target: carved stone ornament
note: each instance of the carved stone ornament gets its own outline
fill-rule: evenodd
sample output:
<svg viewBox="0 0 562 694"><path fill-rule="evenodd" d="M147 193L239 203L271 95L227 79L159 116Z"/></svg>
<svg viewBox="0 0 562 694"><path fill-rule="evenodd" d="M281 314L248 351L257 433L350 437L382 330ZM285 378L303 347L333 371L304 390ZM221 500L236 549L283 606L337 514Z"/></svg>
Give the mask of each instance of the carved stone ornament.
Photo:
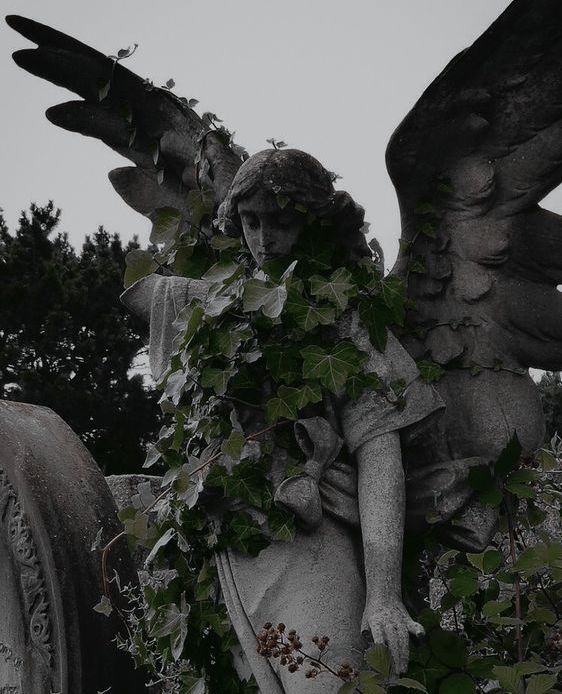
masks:
<svg viewBox="0 0 562 694"><path fill-rule="evenodd" d="M92 610L101 598L102 586L99 552L90 551L99 529L103 528L103 540L112 538L120 529L113 500L102 474L80 441L64 422L49 409L25 404L0 401L0 694L96 694L111 687L112 694L143 691L144 682L141 674L135 671L129 656L118 650L112 640L122 626L114 615L107 617ZM137 576L126 548L123 544L112 554L110 572L117 571L124 584L137 582Z"/></svg>
<svg viewBox="0 0 562 694"><path fill-rule="evenodd" d="M39 655L38 666L44 670L46 682L53 688L52 666L53 662L52 622L49 599L45 583L44 574L30 527L17 494L5 471L0 466L0 530L3 546L8 572L2 572L5 583L7 578L6 573L12 572L12 590L5 591L8 595L12 592L18 592L15 603L6 606L7 622L11 622L9 613L19 608L19 621L21 621L21 634L31 650ZM6 643L0 640L0 682L10 674L19 679L25 663L25 659L14 643ZM13 689L16 685L5 685L1 683L0 691Z"/></svg>

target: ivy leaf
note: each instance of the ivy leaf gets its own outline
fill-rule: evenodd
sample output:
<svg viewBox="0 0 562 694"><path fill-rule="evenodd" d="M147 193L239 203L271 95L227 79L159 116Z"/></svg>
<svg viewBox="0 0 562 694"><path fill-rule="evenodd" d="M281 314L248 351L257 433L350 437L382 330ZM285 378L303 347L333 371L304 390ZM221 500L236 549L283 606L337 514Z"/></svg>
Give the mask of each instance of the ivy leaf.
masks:
<svg viewBox="0 0 562 694"><path fill-rule="evenodd" d="M439 628L432 630L429 634L429 645L434 656L443 664L451 668L464 668L466 661L466 645L463 639L453 632L447 632Z"/></svg>
<svg viewBox="0 0 562 694"><path fill-rule="evenodd" d="M530 487L524 484L519 483L515 482L507 482L505 486L507 490L519 498L525 498L530 499L535 498L536 492Z"/></svg>
<svg viewBox="0 0 562 694"><path fill-rule="evenodd" d="M361 368L368 358L368 355L360 351L350 342L342 341L333 347L329 352L320 346L312 345L300 350L303 358L303 375L305 379L317 379L329 390L335 393L341 391L348 377L359 372Z"/></svg>
<svg viewBox="0 0 562 694"><path fill-rule="evenodd" d="M233 358L243 341L249 339L252 335L250 330L242 328L238 330L234 329L226 330L212 330L210 337L210 346L211 354L224 356L229 359Z"/></svg>
<svg viewBox="0 0 562 694"><path fill-rule="evenodd" d="M264 315L272 319L278 318L284 307L287 297L287 289L285 285L277 285L263 280L251 279L246 282L244 286L243 301L243 311L257 311L261 309Z"/></svg>
<svg viewBox="0 0 562 694"><path fill-rule="evenodd" d="M478 554L466 553L466 556L469 562L483 574L491 574L496 570L503 561L503 554L497 550L490 549Z"/></svg>
<svg viewBox="0 0 562 694"><path fill-rule="evenodd" d="M527 518L532 528L543 523L546 518L546 513L540 508L531 500L527 500Z"/></svg>
<svg viewBox="0 0 562 694"><path fill-rule="evenodd" d="M302 359L298 346L292 345L282 346L276 344L264 346L263 352L268 370L274 380L290 384L299 379L302 373Z"/></svg>
<svg viewBox="0 0 562 694"><path fill-rule="evenodd" d="M443 680L439 687L439 694L472 694L476 691L474 682L468 674L464 673L453 673Z"/></svg>
<svg viewBox="0 0 562 694"><path fill-rule="evenodd" d="M356 293L356 288L352 280L352 275L347 269L342 267L334 271L331 275L329 281L318 275L310 277L310 283L311 293L319 298L324 298L337 307L340 311L344 311L348 307L349 298Z"/></svg>
<svg viewBox="0 0 562 694"><path fill-rule="evenodd" d="M421 360L416 362L422 380L427 383L432 383L438 381L445 374L445 370L438 364L429 360Z"/></svg>
<svg viewBox="0 0 562 694"><path fill-rule="evenodd" d="M506 489L519 498L524 498L531 499L535 497L536 493L534 489L526 484L524 483L535 481L538 477L536 472L534 470L526 469L518 469L510 473L505 483Z"/></svg>
<svg viewBox="0 0 562 694"><path fill-rule="evenodd" d="M526 694L545 694L550 691L557 681L557 674L540 674L530 677L527 682Z"/></svg>
<svg viewBox="0 0 562 694"><path fill-rule="evenodd" d="M423 692L427 694L427 690L425 686L421 683L416 680L409 678L404 677L393 680L393 686L397 686L412 690L415 690Z"/></svg>
<svg viewBox="0 0 562 694"><path fill-rule="evenodd" d="M124 527L127 534L136 540L140 540L142 541L148 539L150 532L148 524L148 519L147 515L139 511L137 511L134 517L124 520Z"/></svg>
<svg viewBox="0 0 562 694"><path fill-rule="evenodd" d="M553 453L549 451L544 449L540 449L535 455L535 459L538 464L543 471L553 471L556 467L556 457Z"/></svg>
<svg viewBox="0 0 562 694"><path fill-rule="evenodd" d="M211 247L217 250L222 251L228 249L238 249L241 245L240 239L234 237L230 237L225 235L215 235L211 238L210 243Z"/></svg>
<svg viewBox="0 0 562 694"><path fill-rule="evenodd" d="M307 230L307 234L301 234L292 251L293 256L298 259L302 259L321 271L329 270L333 270L332 260L335 250L335 244L327 238L327 233L325 227L317 227Z"/></svg>
<svg viewBox="0 0 562 694"><path fill-rule="evenodd" d="M297 388L286 386L280 386L277 392L277 396L267 401L266 406L266 417L268 422L272 423L281 419L296 420L298 416L300 397L300 392Z"/></svg>
<svg viewBox="0 0 562 694"><path fill-rule="evenodd" d="M507 445L502 451L494 467L495 474L501 477L505 477L517 467L522 451L522 447L518 438L517 433L514 433Z"/></svg>
<svg viewBox="0 0 562 694"><path fill-rule="evenodd" d="M113 608L110 600L106 595L102 595L100 601L92 609L96 612L104 615L107 617L109 617L113 611Z"/></svg>
<svg viewBox="0 0 562 694"><path fill-rule="evenodd" d="M500 601L494 600L488 602L484 604L482 608L482 612L485 616L489 617L496 616L507 610L512 608L512 604L511 600L506 600Z"/></svg>
<svg viewBox="0 0 562 694"><path fill-rule="evenodd" d="M292 542L296 532L295 519L294 515L273 505L268 515L268 524L275 540L287 542Z"/></svg>
<svg viewBox="0 0 562 694"><path fill-rule="evenodd" d="M436 214L436 210L434 206L431 202L421 200L416 203L415 208L415 215L430 215Z"/></svg>
<svg viewBox="0 0 562 694"><path fill-rule="evenodd" d="M318 403L322 401L322 393L321 386L316 383L307 383L299 389L297 403L299 411L311 403Z"/></svg>
<svg viewBox="0 0 562 694"><path fill-rule="evenodd" d="M478 580L476 572L472 569L465 567L453 567L455 570L454 574L450 582L450 590L453 595L460 598L465 597L469 597L478 591Z"/></svg>
<svg viewBox="0 0 562 694"><path fill-rule="evenodd" d="M178 209L170 207L163 207L156 210L150 237L151 244L161 244L170 242L174 240L178 233L182 219L182 214Z"/></svg>
<svg viewBox="0 0 562 694"><path fill-rule="evenodd" d="M513 567L513 571L529 576L544 568L548 565L547 547L544 543L540 543L532 547L525 549L519 556Z"/></svg>
<svg viewBox="0 0 562 694"><path fill-rule="evenodd" d="M177 250L172 265L174 274L185 277L199 279L202 275L209 267L208 254L202 247L190 244L182 244Z"/></svg>
<svg viewBox="0 0 562 694"><path fill-rule="evenodd" d="M491 470L487 465L472 467L469 472L469 476L468 480L471 487L478 492L478 497L483 504L495 507L499 506L502 502L503 496L501 492L495 485Z"/></svg>
<svg viewBox="0 0 562 694"><path fill-rule="evenodd" d="M523 661L515 664L515 670L522 676L526 676L543 672L547 669L546 666L540 663L532 661Z"/></svg>
<svg viewBox="0 0 562 694"><path fill-rule="evenodd" d="M160 550L165 546L172 540L176 533L175 528L169 528L160 536L152 548L150 552L145 561L145 567L149 565L153 561Z"/></svg>
<svg viewBox="0 0 562 694"><path fill-rule="evenodd" d="M483 561L483 570L485 574L491 574L502 564L503 560L503 555L500 551L492 549L485 551Z"/></svg>
<svg viewBox="0 0 562 694"><path fill-rule="evenodd" d="M359 683L360 689L363 694L385 694L385 689L381 685L379 678L375 673L365 671L359 673Z"/></svg>
<svg viewBox="0 0 562 694"><path fill-rule="evenodd" d="M293 318L298 327L306 331L312 330L319 325L329 325L335 323L335 310L330 307L322 307L311 304L295 289L291 288L288 293L286 308L287 314Z"/></svg>
<svg viewBox="0 0 562 694"><path fill-rule="evenodd" d="M204 314L204 308L198 303L192 302L181 311L175 322L175 326L181 334L181 341L177 348L181 349L187 347L191 342L197 333L201 325Z"/></svg>
<svg viewBox="0 0 562 694"><path fill-rule="evenodd" d="M190 190L187 195L186 201L191 213L191 222L192 228L199 228L204 218L213 215L214 195L212 190Z"/></svg>
<svg viewBox="0 0 562 694"><path fill-rule="evenodd" d="M227 295L219 293L211 293L207 297L205 305L205 312L206 316L214 318L221 316L230 308L235 304L237 300L236 295Z"/></svg>
<svg viewBox="0 0 562 694"><path fill-rule="evenodd" d="M257 508L263 508L268 505L269 499L271 495L266 492L268 492L267 481L262 467L253 461L245 461L236 465L233 470L231 475L224 476L221 481L226 496L242 500Z"/></svg>
<svg viewBox="0 0 562 694"><path fill-rule="evenodd" d="M231 280L241 273L243 269L240 265L230 260L222 259L216 263L203 275L202 279L214 283L226 283L227 280Z"/></svg>
<svg viewBox="0 0 562 694"><path fill-rule="evenodd" d="M157 265L150 251L135 249L128 252L126 256L126 268L124 278L124 287L127 288L140 279L151 274L157 269Z"/></svg>
<svg viewBox="0 0 562 694"><path fill-rule="evenodd" d="M391 275L385 278L381 281L381 296L385 304L391 312L394 322L400 325L404 324L405 315L406 289L405 285L399 277Z"/></svg>
<svg viewBox="0 0 562 694"><path fill-rule="evenodd" d="M187 620L190 610L190 605L186 603L185 593L182 593L179 607L177 603L172 603L162 606L160 609L156 625L151 631L151 635L158 638L170 637L170 641L172 656L176 662L181 656L187 635Z"/></svg>
<svg viewBox="0 0 562 694"><path fill-rule="evenodd" d="M417 226L417 231L433 239L437 237L437 226L435 223L427 221Z"/></svg>
<svg viewBox="0 0 562 694"><path fill-rule="evenodd" d="M499 663L497 656L492 656L476 657L472 656L469 660L467 666L467 672L476 677L489 679L493 679L493 667Z"/></svg>
<svg viewBox="0 0 562 694"><path fill-rule="evenodd" d="M244 435L240 432L236 430L232 430L228 438L224 440L221 446L221 451L233 459L239 459L246 441Z"/></svg>
<svg viewBox="0 0 562 694"><path fill-rule="evenodd" d="M385 350L388 336L388 328L392 323L393 316L391 311L382 301L362 299L359 303L358 308L359 316L362 322L368 330L371 343L378 350L382 352Z"/></svg>
<svg viewBox="0 0 562 694"><path fill-rule="evenodd" d="M214 392L219 396L225 395L229 381L235 373L233 369L221 369L207 367L201 373L201 386L204 388L213 388Z"/></svg>
<svg viewBox="0 0 562 694"><path fill-rule="evenodd" d="M368 389L379 391L384 388L384 384L380 377L374 371L369 373L360 373L349 377L346 382L346 391L350 398L354 400L358 399L365 390Z"/></svg>
<svg viewBox="0 0 562 694"><path fill-rule="evenodd" d="M365 660L372 669L386 677L389 677L392 671L392 660L387 646L383 644L374 644L367 652L365 656Z"/></svg>
<svg viewBox="0 0 562 694"><path fill-rule="evenodd" d="M359 685L358 679L353 681L343 684L339 690L338 690L337 694L355 694Z"/></svg>
<svg viewBox="0 0 562 694"><path fill-rule="evenodd" d="M493 675L498 681L501 687L511 693L516 694L523 694L524 691L522 678L514 667L502 666L497 666L493 668Z"/></svg>
<svg viewBox="0 0 562 694"><path fill-rule="evenodd" d="M234 547L242 552L251 556L255 556L269 544L267 540L258 526L248 513L244 512L238 512L225 515L225 521L230 533Z"/></svg>

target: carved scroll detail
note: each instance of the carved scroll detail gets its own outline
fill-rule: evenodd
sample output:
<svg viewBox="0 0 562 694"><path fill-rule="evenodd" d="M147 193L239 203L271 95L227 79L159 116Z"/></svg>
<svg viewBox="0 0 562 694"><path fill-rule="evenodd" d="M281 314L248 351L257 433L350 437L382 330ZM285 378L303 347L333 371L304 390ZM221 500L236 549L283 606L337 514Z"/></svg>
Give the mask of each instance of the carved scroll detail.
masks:
<svg viewBox="0 0 562 694"><path fill-rule="evenodd" d="M4 470L0 466L0 529L3 533L19 574L19 582L27 623L28 637L43 658L49 668L52 664L53 657L52 624L50 606L41 565L30 527L17 495Z"/></svg>

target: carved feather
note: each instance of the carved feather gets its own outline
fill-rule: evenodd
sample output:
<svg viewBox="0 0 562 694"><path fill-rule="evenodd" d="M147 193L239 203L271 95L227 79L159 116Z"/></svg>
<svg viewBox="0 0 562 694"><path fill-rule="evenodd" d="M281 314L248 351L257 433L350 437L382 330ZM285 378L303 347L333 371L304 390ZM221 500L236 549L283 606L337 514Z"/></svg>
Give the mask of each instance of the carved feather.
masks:
<svg viewBox="0 0 562 694"><path fill-rule="evenodd" d="M562 3L557 0L516 0L472 46L457 56L428 88L394 134L387 149L387 165L398 194L402 219L402 250L393 271L407 278L409 294L417 306L407 317L411 333L403 341L415 356L428 356L441 363L453 362L464 368L480 362L487 367L562 369L562 297L555 286L562 281L562 218L537 206L541 199L562 181ZM426 328L440 323L439 334Z"/></svg>
<svg viewBox="0 0 562 694"><path fill-rule="evenodd" d="M110 179L116 190L132 208L153 219L157 209L164 206L177 208L188 217L190 211L186 206L187 193L198 186L195 161L199 154L207 160L209 167L199 184L214 191L216 207L221 203L236 172L242 162L219 132L210 131L199 116L183 101L167 90L155 87L117 62L83 43L45 25L19 16L11 15L5 19L11 27L36 44L37 48L17 51L13 56L16 63L29 72L78 94L83 100L64 103L48 109L47 116L51 122L65 129L99 139L135 164L137 169L116 169L110 173Z"/></svg>

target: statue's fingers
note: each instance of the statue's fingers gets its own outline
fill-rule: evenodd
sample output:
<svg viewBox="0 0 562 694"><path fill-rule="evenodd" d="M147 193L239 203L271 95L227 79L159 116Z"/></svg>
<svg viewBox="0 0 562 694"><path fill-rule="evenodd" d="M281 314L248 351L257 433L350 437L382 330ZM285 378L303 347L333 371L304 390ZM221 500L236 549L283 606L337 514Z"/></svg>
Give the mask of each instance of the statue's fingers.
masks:
<svg viewBox="0 0 562 694"><path fill-rule="evenodd" d="M376 644L385 644L386 642L385 636L383 628L379 625L375 625L370 627L369 631L365 630L363 631L363 635L367 637L372 636L373 642Z"/></svg>
<svg viewBox="0 0 562 694"><path fill-rule="evenodd" d="M386 629L387 636L392 639L393 645L392 656L393 654L394 667L396 674L400 674L406 671L407 669L409 658L409 632L401 625L393 624L387 626Z"/></svg>
<svg viewBox="0 0 562 694"><path fill-rule="evenodd" d="M409 634L408 630L402 627L397 627L397 640L399 652L399 663L397 666L397 673L400 674L406 672L408 668L409 658Z"/></svg>
<svg viewBox="0 0 562 694"><path fill-rule="evenodd" d="M407 628L409 633L416 637L424 636L425 631L423 626L412 619L409 619L407 623Z"/></svg>

